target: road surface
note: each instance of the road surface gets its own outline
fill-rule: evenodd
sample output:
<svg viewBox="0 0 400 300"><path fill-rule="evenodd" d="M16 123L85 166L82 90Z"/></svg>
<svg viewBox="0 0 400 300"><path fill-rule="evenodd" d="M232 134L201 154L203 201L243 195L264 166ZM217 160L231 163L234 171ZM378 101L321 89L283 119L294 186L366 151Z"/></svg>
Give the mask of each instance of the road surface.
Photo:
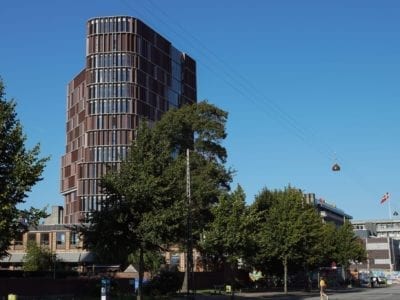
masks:
<svg viewBox="0 0 400 300"><path fill-rule="evenodd" d="M378 288L374 288L350 289L339 291L332 291L328 290L329 300L390 300L400 300L400 285L391 285L393 286ZM320 298L319 296L305 297L304 296L298 299L319 300ZM292 297L286 299L296 299Z"/></svg>
<svg viewBox="0 0 400 300"><path fill-rule="evenodd" d="M400 300L400 284L395 284L387 287L371 288L351 288L340 290L332 290L328 289L327 292L330 300ZM225 299L234 300L258 300L262 299L264 300L268 299L279 300L320 300L319 292L315 290L311 292L297 291L299 292L289 292L288 296L280 292L265 292L243 293L235 293L234 296L225 294L219 295L196 295L195 300L227 300Z"/></svg>

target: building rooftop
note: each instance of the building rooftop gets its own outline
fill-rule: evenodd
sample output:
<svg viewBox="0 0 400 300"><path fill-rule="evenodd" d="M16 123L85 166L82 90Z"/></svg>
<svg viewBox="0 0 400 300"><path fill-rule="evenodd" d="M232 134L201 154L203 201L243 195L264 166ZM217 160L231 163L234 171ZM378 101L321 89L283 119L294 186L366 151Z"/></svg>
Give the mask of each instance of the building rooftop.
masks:
<svg viewBox="0 0 400 300"><path fill-rule="evenodd" d="M356 224L373 223L400 223L400 219L367 219L365 220L352 220L352 224Z"/></svg>

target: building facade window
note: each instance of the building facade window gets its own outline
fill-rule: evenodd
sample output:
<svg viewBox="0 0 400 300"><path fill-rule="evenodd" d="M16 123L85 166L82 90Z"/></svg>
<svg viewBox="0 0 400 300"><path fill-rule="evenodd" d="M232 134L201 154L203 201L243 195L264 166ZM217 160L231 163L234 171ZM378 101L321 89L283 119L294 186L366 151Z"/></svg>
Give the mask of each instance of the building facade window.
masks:
<svg viewBox="0 0 400 300"><path fill-rule="evenodd" d="M79 244L79 234L76 232L72 232L71 230L70 237L70 247L73 248L77 248Z"/></svg>
<svg viewBox="0 0 400 300"><path fill-rule="evenodd" d="M36 243L36 233L28 233L27 238L28 245L30 243Z"/></svg>
<svg viewBox="0 0 400 300"><path fill-rule="evenodd" d="M23 232L18 232L15 237L13 244L14 244L15 249L23 249Z"/></svg>
<svg viewBox="0 0 400 300"><path fill-rule="evenodd" d="M49 246L50 242L50 240L49 233L40 233L40 245L43 246Z"/></svg>
<svg viewBox="0 0 400 300"><path fill-rule="evenodd" d="M66 240L65 239L66 233L64 232L57 232L56 235L56 245L57 249L65 249L66 244Z"/></svg>
<svg viewBox="0 0 400 300"><path fill-rule="evenodd" d="M170 258L170 266L175 267L179 267L180 265L180 254L178 253L173 253Z"/></svg>

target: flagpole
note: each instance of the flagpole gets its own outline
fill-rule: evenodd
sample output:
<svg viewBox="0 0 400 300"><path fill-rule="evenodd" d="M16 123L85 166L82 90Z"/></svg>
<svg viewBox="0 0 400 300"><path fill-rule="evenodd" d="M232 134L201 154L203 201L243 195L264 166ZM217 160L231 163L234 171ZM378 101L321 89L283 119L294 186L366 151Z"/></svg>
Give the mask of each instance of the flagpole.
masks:
<svg viewBox="0 0 400 300"><path fill-rule="evenodd" d="M389 217L390 221L392 219L391 208L390 201L390 197L388 200L389 215Z"/></svg>

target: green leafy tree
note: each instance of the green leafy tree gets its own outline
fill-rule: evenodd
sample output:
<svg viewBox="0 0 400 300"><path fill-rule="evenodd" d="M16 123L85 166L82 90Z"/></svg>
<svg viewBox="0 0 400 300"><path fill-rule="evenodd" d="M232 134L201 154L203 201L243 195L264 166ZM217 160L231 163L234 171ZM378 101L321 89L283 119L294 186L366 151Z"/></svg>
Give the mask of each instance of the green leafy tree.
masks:
<svg viewBox="0 0 400 300"><path fill-rule="evenodd" d="M287 293L287 284L288 268L290 264L297 264L301 261L309 261L312 256L316 253L316 245L321 242L322 223L317 213L310 204L305 203L302 193L297 189L289 187L281 191L268 192L268 198L271 204L264 206L268 209L263 212L267 215L263 216L265 221L260 225L260 229L258 233L259 249L258 257L265 260L274 259L279 260L283 268L284 280L284 292Z"/></svg>
<svg viewBox="0 0 400 300"><path fill-rule="evenodd" d="M186 207L186 149L190 149L191 195L192 228L194 245L197 243L206 224L212 219L211 208L217 201L221 194L229 190L229 185L232 179L233 171L226 168L227 151L222 144L227 135L226 130L227 113L217 107L206 102L201 102L194 105L188 105L176 110L167 112L154 128L157 139L165 138L168 142L167 153L175 153L175 159L168 172L164 173L169 182L176 182L176 176L180 179L174 190L174 198L179 199L181 207ZM182 244L186 238L184 233L186 225L184 225L182 234L178 235Z"/></svg>
<svg viewBox="0 0 400 300"><path fill-rule="evenodd" d="M345 221L343 225L335 229L333 236L330 236L331 240L330 242L333 246L334 250L330 254L326 252L326 257L330 258L331 262L333 261L337 263L337 265L342 266L342 276L345 280L345 272L349 266L352 261L365 261L367 257L366 256L366 251L363 246L361 241L355 234L352 226L349 221Z"/></svg>
<svg viewBox="0 0 400 300"><path fill-rule="evenodd" d="M248 263L253 269L261 271L265 274L274 275L281 275L282 271L281 262L276 259L278 258L271 256L266 256L262 250L262 246L257 236L259 236L262 229L261 224L265 224L268 218L268 214L270 209L272 205L275 200L275 196L278 191L272 191L265 187L255 196L254 202L250 206L251 213L254 217L255 223L253 234L255 234L256 241L253 254L246 259Z"/></svg>
<svg viewBox="0 0 400 300"><path fill-rule="evenodd" d="M169 234L168 222L164 223L165 229L160 221L174 206L173 199L167 196L172 187L169 183L162 180L162 175L168 165L168 161L172 160L172 156L164 151L163 141L156 141L150 128L144 125L139 129L135 143L132 147L127 159L121 165L120 170L105 177L102 184L108 197L100 211L94 211L87 219L88 224L82 227L85 247L95 251L102 260L123 263L127 262L128 254L139 253L139 298L141 296L144 267L144 252L155 250ZM179 209L176 214L179 218Z"/></svg>
<svg viewBox="0 0 400 300"><path fill-rule="evenodd" d="M23 263L22 267L24 271L49 271L53 269L56 260L56 256L47 248L38 246L35 242L30 242L27 246L27 250L26 254L23 258Z"/></svg>
<svg viewBox="0 0 400 300"><path fill-rule="evenodd" d="M100 211L94 211L87 219L87 224L80 229L83 234L85 246L97 252L101 257L120 262L126 261L129 254L139 252L139 296L141 294L144 265L144 252L153 251L172 243L182 243L185 239L187 215L186 178L186 148L191 150L190 167L191 171L192 201L191 211L193 223L193 237L197 236L201 229L211 218L210 210L220 194L228 188L232 173L225 169L226 151L220 144L226 135L225 131L226 113L212 105L204 102L167 112L160 121L150 128L142 121L127 158L116 171L109 173L101 183L107 196Z"/></svg>
<svg viewBox="0 0 400 300"><path fill-rule="evenodd" d="M259 214L260 221L266 221L267 217L266 211L267 213L275 200L276 191L272 191L265 187L256 195L256 196L254 201L251 206L253 210L259 213Z"/></svg>
<svg viewBox="0 0 400 300"><path fill-rule="evenodd" d="M0 257L5 256L12 240L16 238L21 232L26 231L29 225L37 225L40 218L47 216L44 209L41 210L33 208L20 210L17 206L25 202L26 195L39 180L48 158L39 158L40 149L39 145L34 146L31 150L26 149L25 143L27 139L23 132L21 124L17 117L15 109L17 104L12 100L9 101L5 99L5 90L3 82L0 77Z"/></svg>
<svg viewBox="0 0 400 300"><path fill-rule="evenodd" d="M333 261L337 262L337 257L336 253L338 248L338 241L337 236L338 230L337 226L333 223L325 223L322 229L323 233L323 247L320 253L321 253L322 258L320 262L320 266L323 267L330 267Z"/></svg>
<svg viewBox="0 0 400 300"><path fill-rule="evenodd" d="M300 246L300 251L301 255L297 263L303 270L305 276L304 280L305 286L304 285L305 290L311 290L311 275L310 270L313 270L318 267L323 259L323 254L326 248L323 243L324 225L320 216L313 205L304 203L302 205L302 214L299 218L302 220L303 228L303 236L302 243Z"/></svg>
<svg viewBox="0 0 400 300"><path fill-rule="evenodd" d="M365 261L366 257L366 252L361 240L354 233L352 225L348 220L341 226L337 226L333 223L325 223L322 229L323 235L322 247L319 252L320 258L320 267L331 267L333 262L342 267L342 278L345 279L345 272L352 261Z"/></svg>
<svg viewBox="0 0 400 300"><path fill-rule="evenodd" d="M223 268L227 265L229 269L236 270L239 260L244 260L254 252L254 248L255 242L253 236L255 222L253 217L250 213L245 201L245 194L240 184L235 191L229 194L228 193L221 195L219 202L212 208L213 217L213 221L208 224L203 234L203 239L200 246L204 256L211 260L214 270Z"/></svg>
<svg viewBox="0 0 400 300"><path fill-rule="evenodd" d="M156 250L154 251L146 251L143 256L143 267L144 271L150 272L150 276L153 276L160 270L161 266L165 264L165 259L161 252ZM128 262L137 267L140 263L140 254L141 253L138 252L131 254L128 257Z"/></svg>

